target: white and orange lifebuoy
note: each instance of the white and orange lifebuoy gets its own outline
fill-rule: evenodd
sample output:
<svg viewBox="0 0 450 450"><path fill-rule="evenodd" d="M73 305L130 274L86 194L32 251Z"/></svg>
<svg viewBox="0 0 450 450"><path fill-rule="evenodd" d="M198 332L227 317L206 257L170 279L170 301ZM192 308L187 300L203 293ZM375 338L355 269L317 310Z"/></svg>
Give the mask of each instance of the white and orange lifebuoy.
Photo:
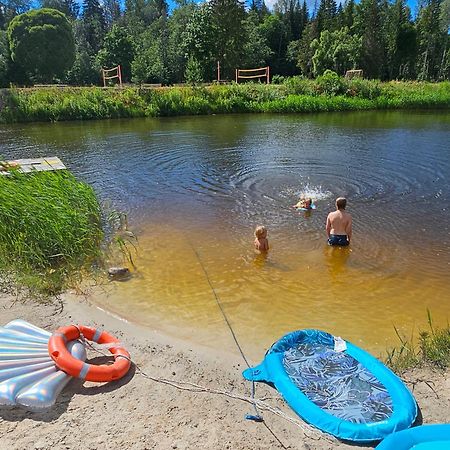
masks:
<svg viewBox="0 0 450 450"><path fill-rule="evenodd" d="M103 382L107 382L117 380L123 377L128 371L131 364L130 355L124 347L120 346L112 346L108 349L113 355L115 360L113 364L109 365L95 365L86 363L72 356L66 346L69 341L76 340L82 336L91 341L101 344L109 344L120 343L117 339L105 331L81 325L72 325L58 328L51 336L48 343L48 348L49 354L55 363L57 367L69 375L88 381Z"/></svg>

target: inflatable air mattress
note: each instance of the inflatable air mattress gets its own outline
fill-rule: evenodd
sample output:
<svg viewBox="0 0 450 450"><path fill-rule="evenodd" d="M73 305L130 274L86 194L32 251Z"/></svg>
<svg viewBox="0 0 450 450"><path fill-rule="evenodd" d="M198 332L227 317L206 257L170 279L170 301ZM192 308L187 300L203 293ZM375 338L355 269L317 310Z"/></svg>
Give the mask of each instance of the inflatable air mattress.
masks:
<svg viewBox="0 0 450 450"><path fill-rule="evenodd" d="M17 319L0 328L0 406L21 406L31 410L39 410L53 406L57 397L61 391L72 378L56 367L48 352L48 342L51 334L47 331L22 320ZM84 345L78 341L73 341L68 344L68 349L74 357L83 361L87 358Z"/></svg>
<svg viewBox="0 0 450 450"><path fill-rule="evenodd" d="M247 380L267 382L275 386L293 410L306 421L316 427L341 439L362 442L381 440L393 432L409 428L417 416L417 406L412 394L399 378L378 360L354 345L323 331L315 330L299 330L286 335L278 341L270 348L261 364L242 373Z"/></svg>

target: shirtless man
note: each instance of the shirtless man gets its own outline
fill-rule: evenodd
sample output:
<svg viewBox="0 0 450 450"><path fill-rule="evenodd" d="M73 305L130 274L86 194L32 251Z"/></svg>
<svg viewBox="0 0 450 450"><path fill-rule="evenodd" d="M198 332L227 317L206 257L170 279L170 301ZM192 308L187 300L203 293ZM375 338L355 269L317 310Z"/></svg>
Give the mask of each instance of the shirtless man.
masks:
<svg viewBox="0 0 450 450"><path fill-rule="evenodd" d="M352 235L352 218L350 214L345 211L347 201L343 196L336 199L336 211L329 213L327 219L326 226L326 230L328 238L328 244L334 246L349 246Z"/></svg>

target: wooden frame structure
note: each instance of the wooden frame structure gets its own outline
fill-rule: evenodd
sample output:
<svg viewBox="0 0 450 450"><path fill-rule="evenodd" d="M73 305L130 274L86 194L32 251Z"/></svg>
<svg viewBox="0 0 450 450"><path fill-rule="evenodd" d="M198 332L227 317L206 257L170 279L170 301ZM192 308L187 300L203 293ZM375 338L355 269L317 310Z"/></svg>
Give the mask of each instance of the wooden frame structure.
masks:
<svg viewBox="0 0 450 450"><path fill-rule="evenodd" d="M106 69L102 68L101 71L102 69L103 86L106 87L106 80L114 79L118 79L119 86L122 87L122 81L121 66L119 65L110 69ZM115 72L115 74L111 75L108 74L113 73Z"/></svg>
<svg viewBox="0 0 450 450"><path fill-rule="evenodd" d="M266 83L269 84L270 82L270 68L271 67L267 66L266 67L251 69L236 69L236 83L238 83L240 78L241 79L247 79L266 78ZM255 72L262 72L263 70L263 73L259 74L255 74Z"/></svg>
<svg viewBox="0 0 450 450"><path fill-rule="evenodd" d="M345 74L345 78L348 79L359 78L363 78L363 70L361 69L354 69L352 70L347 70Z"/></svg>

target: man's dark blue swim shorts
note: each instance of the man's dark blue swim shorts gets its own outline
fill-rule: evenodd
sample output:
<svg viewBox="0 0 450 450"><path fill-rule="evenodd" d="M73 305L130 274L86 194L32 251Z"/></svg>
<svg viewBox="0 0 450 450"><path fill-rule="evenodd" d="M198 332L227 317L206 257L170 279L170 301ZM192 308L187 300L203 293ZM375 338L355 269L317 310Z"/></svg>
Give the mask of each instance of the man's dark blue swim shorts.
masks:
<svg viewBox="0 0 450 450"><path fill-rule="evenodd" d="M349 242L347 238L347 235L337 235L331 234L328 240L328 245L333 246L348 246L349 244Z"/></svg>

